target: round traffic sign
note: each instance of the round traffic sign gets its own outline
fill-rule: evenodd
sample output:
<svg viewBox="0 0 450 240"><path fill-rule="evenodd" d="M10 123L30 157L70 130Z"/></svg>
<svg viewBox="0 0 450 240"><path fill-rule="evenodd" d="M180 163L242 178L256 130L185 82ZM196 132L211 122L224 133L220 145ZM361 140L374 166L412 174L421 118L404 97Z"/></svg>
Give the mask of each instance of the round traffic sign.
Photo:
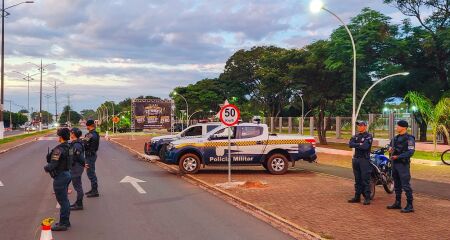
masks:
<svg viewBox="0 0 450 240"><path fill-rule="evenodd" d="M120 118L116 116L111 120L115 123L118 123L120 120Z"/></svg>
<svg viewBox="0 0 450 240"><path fill-rule="evenodd" d="M232 104L229 104L222 107L220 113L220 120L224 125L228 126L232 126L236 125L239 121L240 117L240 112L237 106L236 106Z"/></svg>

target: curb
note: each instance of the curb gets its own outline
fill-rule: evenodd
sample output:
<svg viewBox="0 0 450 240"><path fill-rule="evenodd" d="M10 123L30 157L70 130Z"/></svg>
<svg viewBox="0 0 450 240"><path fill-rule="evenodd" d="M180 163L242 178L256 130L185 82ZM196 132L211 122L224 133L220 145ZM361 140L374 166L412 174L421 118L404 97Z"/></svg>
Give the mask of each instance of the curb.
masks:
<svg viewBox="0 0 450 240"><path fill-rule="evenodd" d="M257 206L249 202L210 184L191 175L179 175L184 179L203 188L204 189L225 200L229 203L240 208L253 215L258 214L257 218L277 228L283 227L282 231L296 238L307 239L324 239L318 234L303 228L294 223L289 221L274 213ZM153 158L147 155L141 153L125 145L110 139L109 141L118 145L137 155L139 158L149 162L156 163L160 167L171 173L179 173L178 169L163 163L157 160L157 157Z"/></svg>
<svg viewBox="0 0 450 240"><path fill-rule="evenodd" d="M10 151L25 145L33 142L37 141L38 138L37 137L35 138L34 139L20 144L7 149L1 150L0 149L0 154L3 154Z"/></svg>

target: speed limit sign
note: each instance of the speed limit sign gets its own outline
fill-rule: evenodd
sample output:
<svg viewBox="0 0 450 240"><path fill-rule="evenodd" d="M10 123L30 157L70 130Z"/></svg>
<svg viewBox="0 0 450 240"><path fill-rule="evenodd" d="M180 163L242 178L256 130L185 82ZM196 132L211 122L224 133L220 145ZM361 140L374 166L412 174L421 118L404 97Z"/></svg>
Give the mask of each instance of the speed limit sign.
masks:
<svg viewBox="0 0 450 240"><path fill-rule="evenodd" d="M223 106L220 112L220 121L225 125L230 127L235 125L239 122L240 116L240 112L237 106L236 106L232 104L228 104L228 105Z"/></svg>

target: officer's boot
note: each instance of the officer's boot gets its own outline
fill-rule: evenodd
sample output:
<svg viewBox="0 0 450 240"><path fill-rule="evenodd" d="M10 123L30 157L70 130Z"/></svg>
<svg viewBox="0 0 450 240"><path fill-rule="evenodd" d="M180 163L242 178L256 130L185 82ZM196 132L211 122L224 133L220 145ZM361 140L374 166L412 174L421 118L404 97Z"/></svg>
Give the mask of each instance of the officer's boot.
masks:
<svg viewBox="0 0 450 240"><path fill-rule="evenodd" d="M97 188L93 188L91 192L88 194L87 195L88 198L99 197L99 194Z"/></svg>
<svg viewBox="0 0 450 240"><path fill-rule="evenodd" d="M83 210L83 204L82 200L77 200L75 203L70 206L70 210L72 211Z"/></svg>
<svg viewBox="0 0 450 240"><path fill-rule="evenodd" d="M368 198L365 198L363 204L364 205L370 205L371 201L369 196Z"/></svg>
<svg viewBox="0 0 450 240"><path fill-rule="evenodd" d="M55 223L57 224L54 224L51 228L52 231L67 231L70 226L70 222L69 224Z"/></svg>
<svg viewBox="0 0 450 240"><path fill-rule="evenodd" d="M396 197L396 199L394 203L392 205L388 206L387 205L387 209L401 209L401 198Z"/></svg>
<svg viewBox="0 0 450 240"><path fill-rule="evenodd" d="M360 195L361 194L355 194L355 195L352 199L348 200L348 203L360 203L361 200Z"/></svg>
<svg viewBox="0 0 450 240"><path fill-rule="evenodd" d="M414 210L412 200L408 200L407 203L407 204L405 208L401 210L401 213L410 213L414 212Z"/></svg>
<svg viewBox="0 0 450 240"><path fill-rule="evenodd" d="M92 188L91 190L85 193L85 195L88 195L92 193Z"/></svg>

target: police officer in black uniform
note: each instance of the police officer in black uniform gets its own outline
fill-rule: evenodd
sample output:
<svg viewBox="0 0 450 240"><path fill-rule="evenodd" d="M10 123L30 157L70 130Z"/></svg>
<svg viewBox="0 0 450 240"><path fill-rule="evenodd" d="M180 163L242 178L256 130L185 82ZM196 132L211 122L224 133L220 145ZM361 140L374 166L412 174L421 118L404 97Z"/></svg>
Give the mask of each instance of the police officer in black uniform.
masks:
<svg viewBox="0 0 450 240"><path fill-rule="evenodd" d="M410 159L413 155L415 150L415 138L407 133L408 124L409 123L403 120L398 121L396 130L398 134L391 140L390 145L391 160L393 161L393 175L396 199L393 205L387 206L388 209L401 209L402 190L404 191L407 199L407 204L405 208L400 211L403 213L407 213L414 212L413 203L413 192L410 183L411 176L410 171Z"/></svg>
<svg viewBox="0 0 450 240"><path fill-rule="evenodd" d="M53 180L53 186L56 198L60 206L60 219L59 223L54 224L51 229L53 231L66 231L71 225L69 220L70 214L70 204L67 193L69 184L71 180L71 176L69 171L72 164L69 158L69 152L70 146L68 142L70 138L70 130L66 128L62 128L57 131L59 145L55 147L52 151L47 154L47 164L44 168L45 172L49 173Z"/></svg>
<svg viewBox="0 0 450 240"><path fill-rule="evenodd" d="M72 182L74 188L77 194L76 202L70 206L70 210L83 210L83 198L84 196L82 184L82 179L81 179L85 166L85 155L83 143L80 138L82 135L82 131L77 128L72 128L70 136L71 140L71 150L68 154L72 155L73 161L71 172Z"/></svg>
<svg viewBox="0 0 450 240"><path fill-rule="evenodd" d="M98 186L98 182L95 170L95 165L97 157L97 153L99 146L100 139L99 135L96 131L95 121L89 119L86 123L87 129L89 131L85 136L84 141L86 160L87 175L91 183L91 190L86 193L87 198L95 197L99 197Z"/></svg>
<svg viewBox="0 0 450 240"><path fill-rule="evenodd" d="M352 166L354 174L355 180L355 196L347 202L351 203L359 203L361 200L361 193L364 197L364 205L370 205L371 196L370 181L372 171L372 167L370 163L370 154L373 138L371 134L367 132L367 123L363 121L356 122L358 129L358 133L350 139L349 144L349 148L355 148L355 152L352 161Z"/></svg>

